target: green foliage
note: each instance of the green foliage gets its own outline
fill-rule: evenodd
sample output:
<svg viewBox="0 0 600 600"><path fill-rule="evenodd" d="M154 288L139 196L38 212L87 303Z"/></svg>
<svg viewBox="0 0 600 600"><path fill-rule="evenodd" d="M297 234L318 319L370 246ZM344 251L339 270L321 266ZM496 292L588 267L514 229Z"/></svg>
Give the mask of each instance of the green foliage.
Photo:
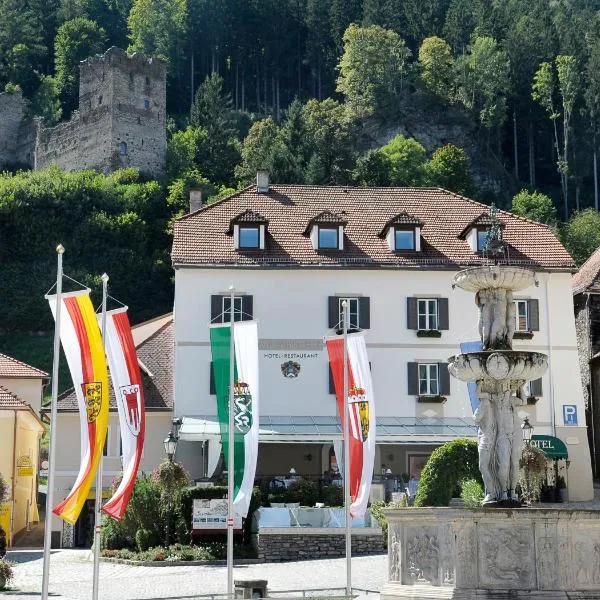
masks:
<svg viewBox="0 0 600 600"><path fill-rule="evenodd" d="M103 557L139 561L175 562L176 561L208 561L221 560L226 557L226 548L224 544L216 542L199 546L190 546L177 543L167 547L152 547L142 550L136 552L129 549L105 549L101 552ZM241 546L234 546L234 557L246 557L247 554Z"/></svg>
<svg viewBox="0 0 600 600"><path fill-rule="evenodd" d="M460 486L461 492L461 498L466 506L470 508L476 508L481 506L484 496L484 492L482 484L478 481L474 479L468 479L461 482Z"/></svg>
<svg viewBox="0 0 600 600"><path fill-rule="evenodd" d="M360 186L369 186L373 187L390 185L390 166L389 161L385 155L378 149L371 149L357 159L355 167L353 171L353 178Z"/></svg>
<svg viewBox="0 0 600 600"><path fill-rule="evenodd" d="M451 48L445 40L436 36L432 36L423 40L419 49L418 59L419 63L421 79L430 93L442 99L447 100L453 97L454 77L453 79L454 61Z"/></svg>
<svg viewBox="0 0 600 600"><path fill-rule="evenodd" d="M79 63L89 57L104 51L106 47L107 38L105 30L94 21L79 17L62 24L57 31L55 42L55 78L64 106L66 114L70 114L73 109L77 108L79 95Z"/></svg>
<svg viewBox="0 0 600 600"><path fill-rule="evenodd" d="M482 482L478 467L478 447L476 441L465 439L456 439L437 448L433 451L421 474L414 506L445 506L449 505L454 490L463 480L472 479Z"/></svg>
<svg viewBox="0 0 600 600"><path fill-rule="evenodd" d="M558 220L556 209L552 200L550 197L537 191L530 192L524 189L514 196L512 202L512 212L523 217L542 223L554 228L557 224Z"/></svg>
<svg viewBox="0 0 600 600"><path fill-rule="evenodd" d="M567 249L573 257L578 266L582 265L593 253L600 245L600 213L590 208L574 214L563 230L562 240Z"/></svg>
<svg viewBox="0 0 600 600"><path fill-rule="evenodd" d="M299 477L297 480L291 483L288 487L274 490L269 496L269 502L298 503L302 506L313 507L318 500L318 493L316 485L311 481Z"/></svg>
<svg viewBox="0 0 600 600"><path fill-rule="evenodd" d="M135 538L136 546L140 552L148 550L150 547L154 546L160 541L156 539L155 532L145 529L138 529L136 533Z"/></svg>
<svg viewBox="0 0 600 600"><path fill-rule="evenodd" d="M530 444L525 444L522 449L522 453L519 464L520 468L519 475L519 484L522 500L527 504L539 501L542 488L546 477L546 473L548 462L546 455L537 447Z"/></svg>
<svg viewBox="0 0 600 600"><path fill-rule="evenodd" d="M388 523L387 519L384 513L385 510L392 509L407 508L406 499L402 500L404 501L386 503L382 501L376 502L371 505L369 509L372 517L376 520L382 529L382 533L384 537L387 537Z"/></svg>
<svg viewBox="0 0 600 600"><path fill-rule="evenodd" d="M35 115L40 117L44 125L50 127L54 126L60 121L62 113L62 109L59 97L59 85L55 77L49 76L41 76L38 87L32 98L29 109L33 111Z"/></svg>
<svg viewBox="0 0 600 600"><path fill-rule="evenodd" d="M448 144L435 151L432 157L424 166L425 176L425 180L428 185L439 187L464 195L468 195L472 192L474 187L470 174L470 159L464 150L452 144Z"/></svg>
<svg viewBox="0 0 600 600"><path fill-rule="evenodd" d="M397 186L417 186L423 183L426 154L424 147L413 138L407 138L400 134L398 134L379 150L385 158L390 168L390 184Z"/></svg>
<svg viewBox="0 0 600 600"><path fill-rule="evenodd" d="M349 108L357 117L375 116L382 117L393 113L398 94L402 91L403 81L407 73L407 65L411 52L398 34L394 31L377 26L363 27L351 24L343 35L344 51L338 66L339 74L336 90L344 95Z"/></svg>
<svg viewBox="0 0 600 600"><path fill-rule="evenodd" d="M337 485L331 485L323 487L323 501L327 506L332 507L336 507L343 506L344 502L344 490L343 486Z"/></svg>
<svg viewBox="0 0 600 600"><path fill-rule="evenodd" d="M0 330L42 331L51 329L52 318L43 295L55 279L55 248L59 242L65 246L65 273L97 290L98 278L105 271L111 275L110 294L130 304L132 322L167 312L172 306L171 268L168 256L171 242L165 230L170 216L161 184L153 181L142 182L136 169L127 169L107 176L88 171L68 173L53 168L41 171L0 175L0 224L2 231L0 254L5 282L4 292L0 299Z"/></svg>

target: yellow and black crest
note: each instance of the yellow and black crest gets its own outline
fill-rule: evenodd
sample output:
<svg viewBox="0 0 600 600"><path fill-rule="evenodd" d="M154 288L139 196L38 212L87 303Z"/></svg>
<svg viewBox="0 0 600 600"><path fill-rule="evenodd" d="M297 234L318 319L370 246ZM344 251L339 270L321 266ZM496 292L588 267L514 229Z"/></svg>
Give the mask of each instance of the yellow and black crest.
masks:
<svg viewBox="0 0 600 600"><path fill-rule="evenodd" d="M86 406L88 423L93 423L100 413L102 402L102 382L92 382L90 383L83 383L82 387L84 399Z"/></svg>

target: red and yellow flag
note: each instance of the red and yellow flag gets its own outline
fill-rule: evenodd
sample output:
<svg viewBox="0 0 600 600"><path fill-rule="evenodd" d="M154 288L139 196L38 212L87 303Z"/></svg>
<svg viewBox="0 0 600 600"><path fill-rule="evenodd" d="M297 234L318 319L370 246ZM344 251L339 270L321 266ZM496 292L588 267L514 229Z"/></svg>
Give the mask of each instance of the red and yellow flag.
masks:
<svg viewBox="0 0 600 600"><path fill-rule="evenodd" d="M89 290L62 294L60 329L61 342L68 363L79 406L81 433L81 463L78 476L68 496L53 509L54 514L72 524L76 522L92 485L102 455L108 427L109 407L109 395L107 365L99 327L89 295ZM56 317L56 296L48 296L52 313Z"/></svg>

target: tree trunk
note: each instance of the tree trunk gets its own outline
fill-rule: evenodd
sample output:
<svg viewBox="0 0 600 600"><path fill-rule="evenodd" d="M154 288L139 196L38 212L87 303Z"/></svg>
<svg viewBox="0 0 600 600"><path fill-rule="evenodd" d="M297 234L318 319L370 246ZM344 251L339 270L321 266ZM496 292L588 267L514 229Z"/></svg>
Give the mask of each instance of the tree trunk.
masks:
<svg viewBox="0 0 600 600"><path fill-rule="evenodd" d="M533 126L533 122L532 124L530 121L528 131L528 139L529 161L529 180L530 186L535 187L535 145Z"/></svg>
<svg viewBox="0 0 600 600"><path fill-rule="evenodd" d="M513 112L513 132L514 154L514 168L515 178L519 181L519 174L518 155L517 132L517 124L516 109Z"/></svg>

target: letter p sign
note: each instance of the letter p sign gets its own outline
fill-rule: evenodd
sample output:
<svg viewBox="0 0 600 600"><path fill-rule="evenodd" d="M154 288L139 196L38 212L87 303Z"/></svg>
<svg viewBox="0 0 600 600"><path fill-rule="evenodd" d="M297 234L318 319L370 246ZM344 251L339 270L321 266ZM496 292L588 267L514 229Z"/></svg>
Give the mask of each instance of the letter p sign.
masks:
<svg viewBox="0 0 600 600"><path fill-rule="evenodd" d="M576 405L563 405L563 413L564 425L578 425L577 418L577 409Z"/></svg>

